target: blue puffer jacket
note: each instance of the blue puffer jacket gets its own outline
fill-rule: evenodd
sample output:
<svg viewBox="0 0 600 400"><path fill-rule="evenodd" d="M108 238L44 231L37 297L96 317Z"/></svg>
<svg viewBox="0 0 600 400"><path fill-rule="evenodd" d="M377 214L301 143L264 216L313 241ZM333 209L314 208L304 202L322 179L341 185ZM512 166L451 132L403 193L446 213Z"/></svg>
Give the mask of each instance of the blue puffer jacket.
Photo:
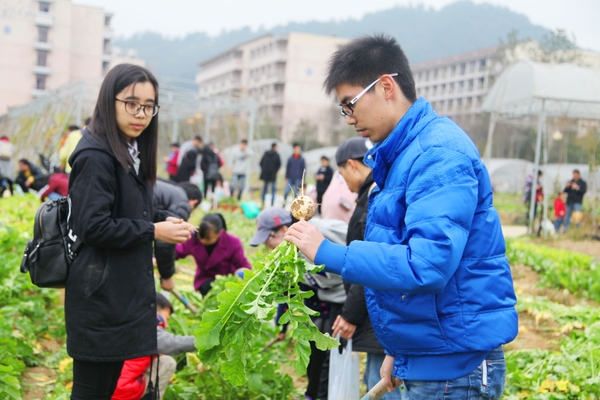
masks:
<svg viewBox="0 0 600 400"><path fill-rule="evenodd" d="M317 254L316 264L326 264L326 270L342 272L343 280L364 285L369 314L377 336L387 353L395 357L394 375L404 379L455 379L473 370L491 350L514 339L517 333L518 317L514 306L516 302L511 273L505 254L505 244L498 215L493 206L490 178L476 148L466 134L449 119L438 117L427 101L422 98L414 103L385 141L374 146L365 157L366 164L371 167L378 187L371 194L364 242L354 241L346 248L324 241ZM450 372L440 372L440 362L461 365L455 368L456 377Z"/></svg>

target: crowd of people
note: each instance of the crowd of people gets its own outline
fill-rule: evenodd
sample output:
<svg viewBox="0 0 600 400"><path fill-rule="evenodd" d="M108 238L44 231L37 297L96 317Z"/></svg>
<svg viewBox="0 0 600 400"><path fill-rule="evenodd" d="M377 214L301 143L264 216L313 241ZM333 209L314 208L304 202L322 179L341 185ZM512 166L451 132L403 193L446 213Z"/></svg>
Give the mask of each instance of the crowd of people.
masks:
<svg viewBox="0 0 600 400"><path fill-rule="evenodd" d="M318 217L308 221L295 221L288 210L274 205L279 170L284 166L275 143L260 158L263 204L250 245L274 248L286 239L298 247L307 262L325 266L324 272L304 275L303 284L316 293L306 304L320 314L312 318L319 329L344 341L353 339L353 349L367 353L364 381L369 390L382 378L388 391L383 399L444 398L500 399L503 391L506 369L502 345L515 339L518 329L516 299L498 214L492 203L492 189L488 173L470 137L449 119L438 117L424 98L418 98L408 61L397 41L384 35L360 37L341 47L332 57L325 82L326 91L339 99L342 117L362 135L341 143L334 157L339 170L333 171L328 157L323 156L314 178ZM241 140L231 154L231 186L222 177L223 158L212 142L205 145L199 136L180 144L172 143L164 168L169 179L158 179L158 81L147 68L123 63L110 70L103 81L93 115L83 128L71 126L59 148L60 167L45 174L28 160L19 160L16 179L11 166L14 149L6 137L0 138L0 182L4 190L37 191L42 198L72 197L72 230L85 243L71 266L65 293L67 350L73 361L72 399L138 399L147 394L161 398L176 367L172 355L194 350L193 338L167 333L169 319L174 310L166 294L175 289L175 260L191 256L197 265L193 287L204 296L210 293L217 275L243 275L240 270L251 269L240 239L228 232L226 219L219 213L206 213L197 227L187 222L192 211L206 198L227 191L240 201L255 160L246 140ZM555 202L556 230L579 222L586 186L577 170ZM328 399L329 354L312 344L305 399ZM284 202L290 194L296 196L307 166L299 143L285 164ZM536 211L544 195L539 172L536 182L531 178L525 201L534 198ZM159 270L161 294L156 292L154 265ZM277 338L284 339L287 330L283 325Z"/></svg>
<svg viewBox="0 0 600 400"><path fill-rule="evenodd" d="M580 229L583 218L583 200L584 196L587 191L587 183L581 177L581 172L576 168L572 173L572 179L567 182L563 190L556 194L553 200L554 222L552 226L554 234L565 234L569 229L572 222L576 224L576 228ZM539 237L543 228L543 215L542 211L544 203L544 187L542 183L543 171L538 170L534 186L533 176L528 176L523 197L523 201L527 208L526 221L528 226L532 197L534 201L533 210L533 218L534 222L539 215L536 233Z"/></svg>

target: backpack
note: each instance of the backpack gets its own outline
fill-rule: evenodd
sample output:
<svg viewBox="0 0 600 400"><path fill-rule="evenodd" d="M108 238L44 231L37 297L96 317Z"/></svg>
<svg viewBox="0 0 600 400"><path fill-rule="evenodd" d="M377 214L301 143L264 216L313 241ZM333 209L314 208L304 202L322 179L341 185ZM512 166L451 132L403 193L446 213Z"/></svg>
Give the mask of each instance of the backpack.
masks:
<svg viewBox="0 0 600 400"><path fill-rule="evenodd" d="M71 201L70 196L53 201L48 201L41 205L35 215L33 239L28 241L20 267L22 273L29 272L32 283L39 287L46 288L65 288L70 267L82 242L69 228L69 222L71 211Z"/></svg>
<svg viewBox="0 0 600 400"><path fill-rule="evenodd" d="M9 160L12 158L13 154L13 149L11 143L7 141L1 140L0 141L0 160Z"/></svg>

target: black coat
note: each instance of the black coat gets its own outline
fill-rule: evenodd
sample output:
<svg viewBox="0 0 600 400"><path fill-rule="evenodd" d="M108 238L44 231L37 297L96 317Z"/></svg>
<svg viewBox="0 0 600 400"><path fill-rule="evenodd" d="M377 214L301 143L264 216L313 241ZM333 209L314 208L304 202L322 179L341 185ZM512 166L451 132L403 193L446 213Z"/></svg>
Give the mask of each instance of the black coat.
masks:
<svg viewBox="0 0 600 400"><path fill-rule="evenodd" d="M191 210L186 193L182 188L162 180L157 180L154 190L154 207L156 211L165 211L170 215L187 221L190 215ZM167 243L155 239L154 253L157 261L157 265L161 278L166 279L170 278L176 272L175 265L175 249L176 245Z"/></svg>
<svg viewBox="0 0 600 400"><path fill-rule="evenodd" d="M317 193L321 193L321 194L325 193L325 192L330 184L333 176L333 171L332 169L329 165L325 167L321 166L318 170L316 174L318 175L321 174L325 177L321 180L317 180L316 183L316 187Z"/></svg>
<svg viewBox="0 0 600 400"><path fill-rule="evenodd" d="M95 138L86 130L69 160L72 170L69 183L69 194L72 199L72 230L84 243L72 264L67 281L65 299L65 310L68 354L74 359L86 361L119 361L157 353L156 318L156 297L152 258L152 244L154 237L154 221L165 219L166 213L153 213L153 188L144 178L144 172L141 168L138 176L131 165L128 172L118 162L106 143Z"/></svg>
<svg viewBox="0 0 600 400"><path fill-rule="evenodd" d="M263 155L261 159L260 164L261 170L260 179L267 182L271 182L276 181L276 177L278 172L281 167L281 159L278 153L274 150L267 150Z"/></svg>
<svg viewBox="0 0 600 400"><path fill-rule="evenodd" d="M582 204L584 195L587 190L587 184L582 178L577 181L572 179L568 183L575 183L580 187L577 190L569 186L565 187L564 191L568 194L566 203L567 205L576 204Z"/></svg>
<svg viewBox="0 0 600 400"><path fill-rule="evenodd" d="M341 315L347 322L357 325L356 331L353 336L353 350L363 352L374 354L384 354L384 350L382 346L378 341L373 330L367 309L364 294L364 287L360 285L345 283L347 298L342 308ZM347 244L354 240L364 240L364 235L367 215L369 190L374 182L372 172L360 187L356 207L348 224Z"/></svg>

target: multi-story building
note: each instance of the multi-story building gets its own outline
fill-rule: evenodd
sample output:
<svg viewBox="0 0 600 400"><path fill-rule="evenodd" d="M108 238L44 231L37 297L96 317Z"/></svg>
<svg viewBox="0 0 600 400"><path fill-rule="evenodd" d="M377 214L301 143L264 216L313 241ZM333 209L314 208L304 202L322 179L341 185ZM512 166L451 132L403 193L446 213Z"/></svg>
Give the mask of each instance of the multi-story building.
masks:
<svg viewBox="0 0 600 400"><path fill-rule="evenodd" d="M438 114L446 115L455 119L459 119L481 113L481 106L486 95L493 85L495 79L502 71L505 66L515 61L522 60L535 60L541 57L542 48L538 42L531 40L518 43L508 50L496 46L420 63L412 66L418 96L423 96L429 101ZM553 60L565 60L584 67L593 68L600 68L600 53L584 50L566 50L546 54Z"/></svg>
<svg viewBox="0 0 600 400"><path fill-rule="evenodd" d="M101 8L72 4L70 0L1 0L0 5L0 101L0 114L6 112L8 108L24 104L47 91L69 82L92 78L101 78L111 64L111 44L113 33L111 26L111 14L106 12Z"/></svg>
<svg viewBox="0 0 600 400"><path fill-rule="evenodd" d="M475 114L480 113L484 97L493 84L495 78L502 68L498 60L498 46L488 48L421 63L412 66L418 96L423 96L429 101L438 114L452 116Z"/></svg>
<svg viewBox="0 0 600 400"><path fill-rule="evenodd" d="M332 129L338 129L343 122L332 98L325 94L322 87L325 78L328 60L335 51L349 39L294 32L278 36L269 34L241 44L200 63L200 71L196 77L201 97L229 94L250 97L262 103L258 113L258 120L268 120L279 128L281 140L290 141L300 121L307 120L318 127L317 139L324 143L328 143Z"/></svg>

